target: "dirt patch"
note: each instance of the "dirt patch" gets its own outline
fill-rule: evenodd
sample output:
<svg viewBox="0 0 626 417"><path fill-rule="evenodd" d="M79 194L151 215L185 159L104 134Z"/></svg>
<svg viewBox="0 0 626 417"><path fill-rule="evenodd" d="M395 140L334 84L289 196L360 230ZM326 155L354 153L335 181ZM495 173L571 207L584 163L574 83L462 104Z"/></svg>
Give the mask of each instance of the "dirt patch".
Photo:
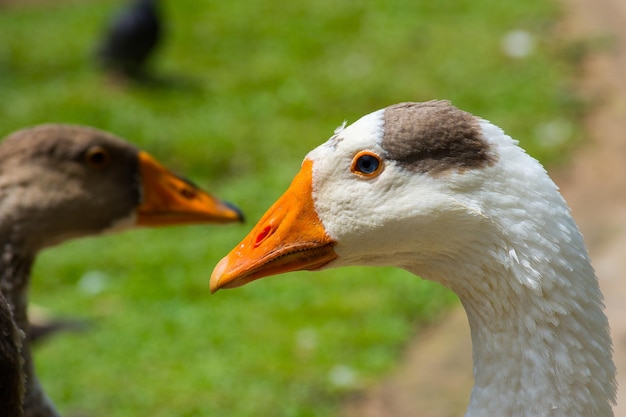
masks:
<svg viewBox="0 0 626 417"><path fill-rule="evenodd" d="M593 51L585 60L579 88L584 97L597 104L584 121L589 140L573 156L567 166L550 173L572 208L573 214L585 236L604 295L615 347L615 359L618 370L618 404L615 408L615 417L626 417L626 279L621 272L626 270L626 0L561 0L567 13L561 27L565 34L573 40L606 39L611 46ZM471 344L467 322L463 311L459 307L438 325L420 334L408 347L403 360L396 371L361 396L346 404L342 416L347 417L450 417L463 415L468 404L472 381Z"/></svg>

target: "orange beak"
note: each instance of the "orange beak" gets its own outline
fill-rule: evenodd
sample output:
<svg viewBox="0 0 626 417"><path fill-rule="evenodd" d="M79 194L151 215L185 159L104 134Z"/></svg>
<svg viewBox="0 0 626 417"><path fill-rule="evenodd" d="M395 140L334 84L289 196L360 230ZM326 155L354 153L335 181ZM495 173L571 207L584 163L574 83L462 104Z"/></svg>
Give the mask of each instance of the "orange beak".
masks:
<svg viewBox="0 0 626 417"><path fill-rule="evenodd" d="M137 208L137 226L161 226L200 223L225 223L239 221L243 221L242 213L235 207L219 200L169 171L147 153L142 151L138 155L143 194L141 203Z"/></svg>
<svg viewBox="0 0 626 417"><path fill-rule="evenodd" d="M315 210L312 198L312 162L306 159L301 170L295 177L287 191L280 197L239 245L218 263L211 276L210 288L212 293L221 288L234 288L263 277L299 270L314 270L320 268L337 257L333 248L334 242L327 234Z"/></svg>

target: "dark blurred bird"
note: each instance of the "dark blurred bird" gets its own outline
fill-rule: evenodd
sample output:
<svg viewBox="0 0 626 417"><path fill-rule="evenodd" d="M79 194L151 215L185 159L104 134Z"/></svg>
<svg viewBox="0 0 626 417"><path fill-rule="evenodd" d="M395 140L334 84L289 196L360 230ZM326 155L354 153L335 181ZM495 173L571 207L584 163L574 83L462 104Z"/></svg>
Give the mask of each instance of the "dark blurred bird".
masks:
<svg viewBox="0 0 626 417"><path fill-rule="evenodd" d="M4 400L19 400L23 388L20 381L25 377L24 412L25 417L57 417L57 413L43 391L35 372L31 354L31 335L27 310L30 273L37 254L42 250L70 239L139 227L200 223L221 223L242 221L241 212L229 204L220 201L165 168L147 153L108 133L88 127L50 124L19 131L10 135L0 143L0 368L0 392L0 412ZM15 358L15 351L19 350L22 332L27 336L21 347L21 356L24 360L23 375L20 371L21 358ZM11 412L0 415L15 416L20 414Z"/></svg>
<svg viewBox="0 0 626 417"><path fill-rule="evenodd" d="M134 79L143 79L147 77L146 66L148 59L157 47L162 37L163 30L158 0L135 0L119 12L111 21L97 52L97 56L100 66L112 75L119 77Z"/></svg>

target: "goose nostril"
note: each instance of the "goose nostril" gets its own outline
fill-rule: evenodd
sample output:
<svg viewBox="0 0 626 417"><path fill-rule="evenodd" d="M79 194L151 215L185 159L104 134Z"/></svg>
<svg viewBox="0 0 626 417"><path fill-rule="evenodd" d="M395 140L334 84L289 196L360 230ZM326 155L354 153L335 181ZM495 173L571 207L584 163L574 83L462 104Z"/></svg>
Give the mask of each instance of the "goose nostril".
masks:
<svg viewBox="0 0 626 417"><path fill-rule="evenodd" d="M258 247L270 234L271 230L272 232L272 227L270 226L266 226L257 236L255 242L254 247Z"/></svg>
<svg viewBox="0 0 626 417"><path fill-rule="evenodd" d="M185 198L189 200L196 198L197 193L193 190L188 188L183 188L180 190L180 194Z"/></svg>

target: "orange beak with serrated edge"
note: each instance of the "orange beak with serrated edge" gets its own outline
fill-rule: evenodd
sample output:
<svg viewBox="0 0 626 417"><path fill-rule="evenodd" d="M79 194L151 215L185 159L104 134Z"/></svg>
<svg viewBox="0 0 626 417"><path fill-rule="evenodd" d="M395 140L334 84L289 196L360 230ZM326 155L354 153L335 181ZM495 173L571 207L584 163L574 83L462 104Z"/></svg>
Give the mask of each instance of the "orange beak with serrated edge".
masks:
<svg viewBox="0 0 626 417"><path fill-rule="evenodd" d="M243 221L243 215L238 209L230 204L219 200L169 171L147 153L142 151L138 154L142 191L142 202L136 209L138 226L160 226L202 223L225 223Z"/></svg>
<svg viewBox="0 0 626 417"><path fill-rule="evenodd" d="M335 259L334 242L327 234L315 210L312 198L312 161L305 160L300 171L295 177L287 191L278 199L241 243L217 264L211 276L210 288L212 293L221 288L234 288L263 277L293 271L318 269Z"/></svg>

